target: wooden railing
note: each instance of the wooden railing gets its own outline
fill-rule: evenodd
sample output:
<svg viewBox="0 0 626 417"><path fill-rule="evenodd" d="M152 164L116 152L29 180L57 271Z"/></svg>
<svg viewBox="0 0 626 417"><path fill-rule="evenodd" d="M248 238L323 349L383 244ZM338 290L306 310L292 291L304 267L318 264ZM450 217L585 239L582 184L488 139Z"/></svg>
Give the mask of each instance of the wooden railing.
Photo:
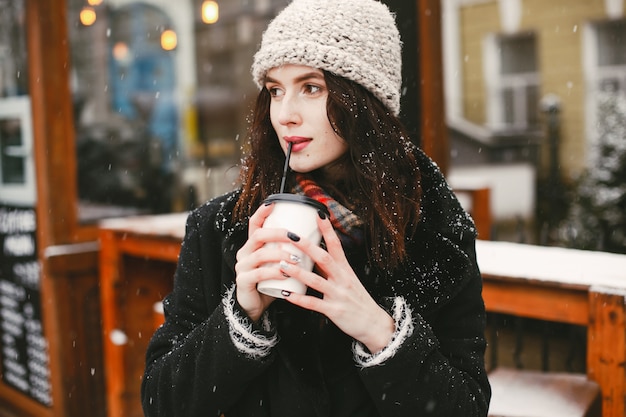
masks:
<svg viewBox="0 0 626 417"><path fill-rule="evenodd" d="M488 311L549 321L587 326L586 366L587 378L600 384L603 416L623 417L625 413L626 375L626 255L622 255L502 242L477 241L477 256L483 279L483 297Z"/></svg>
<svg viewBox="0 0 626 417"><path fill-rule="evenodd" d="M624 417L625 410L624 399L626 392L626 306L626 255L620 255L479 240L477 244L478 261L483 277L483 295L488 311L544 320L587 326L587 377L601 386L603 417ZM141 416L138 381L141 376L145 350L148 340L154 329L154 305L168 292L184 229L185 214L120 219L104 223L101 229L100 277L106 375L108 416Z"/></svg>

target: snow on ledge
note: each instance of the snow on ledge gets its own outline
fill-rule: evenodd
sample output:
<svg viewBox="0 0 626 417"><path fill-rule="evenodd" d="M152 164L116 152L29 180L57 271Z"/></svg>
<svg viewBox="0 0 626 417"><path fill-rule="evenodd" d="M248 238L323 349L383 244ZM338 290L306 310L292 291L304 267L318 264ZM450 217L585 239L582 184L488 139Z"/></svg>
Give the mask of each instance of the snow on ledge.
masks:
<svg viewBox="0 0 626 417"><path fill-rule="evenodd" d="M626 255L615 254L603 252L590 251L504 242L477 240L476 247L478 264L482 274L542 281L568 286L598 287L610 292L626 292Z"/></svg>
<svg viewBox="0 0 626 417"><path fill-rule="evenodd" d="M119 232L134 233L140 235L146 235L158 237L171 237L181 239L184 237L186 220L189 212L181 212L179 213L174 213L154 215L134 216L108 219L102 220L99 224L100 228Z"/></svg>

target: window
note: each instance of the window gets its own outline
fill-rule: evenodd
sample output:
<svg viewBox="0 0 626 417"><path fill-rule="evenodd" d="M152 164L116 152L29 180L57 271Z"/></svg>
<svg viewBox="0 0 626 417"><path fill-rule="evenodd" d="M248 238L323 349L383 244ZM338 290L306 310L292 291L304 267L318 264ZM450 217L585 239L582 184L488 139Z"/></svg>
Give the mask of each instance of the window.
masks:
<svg viewBox="0 0 626 417"><path fill-rule="evenodd" d="M269 20L287 4L288 0L220 1L218 19L206 24L201 15L203 0L177 2L121 0L89 6L82 0L67 0L71 59L71 89L73 98L78 170L79 217L82 223L94 222L101 218L139 213L159 213L185 210L230 189L237 177L241 143L238 139L246 134L248 114L251 102L257 91L250 75L252 57Z"/></svg>
<svg viewBox="0 0 626 417"><path fill-rule="evenodd" d="M593 158L594 152L594 145L597 141L599 133L598 120L598 111L601 101L610 100L626 94L626 19L600 22L589 24L584 33L584 62L587 85L586 108L586 129L590 150L587 154L588 158Z"/></svg>
<svg viewBox="0 0 626 417"><path fill-rule="evenodd" d="M597 51L597 88L602 91L611 92L622 91L626 91L626 20L620 20L603 23L597 25L596 47Z"/></svg>
<svg viewBox="0 0 626 417"><path fill-rule="evenodd" d="M22 206L32 206L35 202L35 184L32 147L32 128L30 98L28 94L28 82L26 44L26 40L24 24L24 11L25 5L23 1L14 1L0 0L0 36L0 204L16 204Z"/></svg>
<svg viewBox="0 0 626 417"><path fill-rule="evenodd" d="M536 50L536 42L534 34L518 34L509 36L493 36L487 39L485 50L485 73L488 92L487 111L488 124L495 130L529 130L537 128L538 122L539 85L540 81Z"/></svg>

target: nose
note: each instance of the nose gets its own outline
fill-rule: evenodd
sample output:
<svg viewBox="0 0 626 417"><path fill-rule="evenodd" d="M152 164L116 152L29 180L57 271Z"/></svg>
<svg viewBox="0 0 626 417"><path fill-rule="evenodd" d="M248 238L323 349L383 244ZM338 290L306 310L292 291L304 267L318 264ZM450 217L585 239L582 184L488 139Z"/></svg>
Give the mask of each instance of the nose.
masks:
<svg viewBox="0 0 626 417"><path fill-rule="evenodd" d="M286 93L283 98L278 105L280 106L278 113L278 121L280 124L285 126L290 125L295 125L300 124L302 120L301 118L299 102L297 94Z"/></svg>

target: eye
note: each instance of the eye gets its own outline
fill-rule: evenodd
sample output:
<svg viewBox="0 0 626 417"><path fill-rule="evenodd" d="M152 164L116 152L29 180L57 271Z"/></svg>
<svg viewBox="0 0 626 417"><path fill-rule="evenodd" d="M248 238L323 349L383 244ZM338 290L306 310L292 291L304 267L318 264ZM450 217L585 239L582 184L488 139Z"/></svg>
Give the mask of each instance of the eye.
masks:
<svg viewBox="0 0 626 417"><path fill-rule="evenodd" d="M314 84L306 84L304 88L306 93L309 94L314 94L319 93L322 89L323 88L319 86Z"/></svg>
<svg viewBox="0 0 626 417"><path fill-rule="evenodd" d="M279 97L283 95L285 95L284 94L283 90L275 86L266 86L266 88L268 91L271 97Z"/></svg>

